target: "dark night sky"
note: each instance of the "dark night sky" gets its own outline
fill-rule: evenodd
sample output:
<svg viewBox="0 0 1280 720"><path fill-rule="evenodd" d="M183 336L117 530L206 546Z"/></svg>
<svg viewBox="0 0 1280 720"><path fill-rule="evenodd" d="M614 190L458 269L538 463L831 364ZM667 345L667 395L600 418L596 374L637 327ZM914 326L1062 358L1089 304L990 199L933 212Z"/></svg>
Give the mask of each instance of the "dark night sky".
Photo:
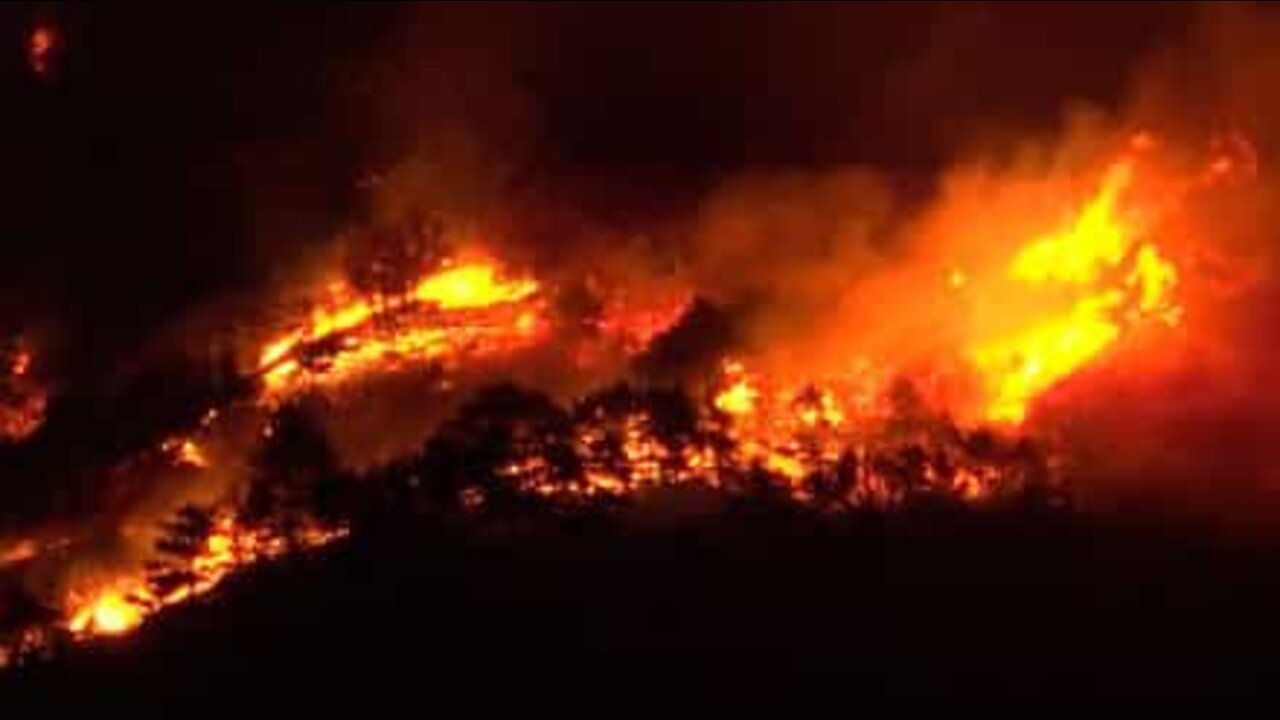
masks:
<svg viewBox="0 0 1280 720"><path fill-rule="evenodd" d="M0 8L0 78L5 212L0 213L0 310L8 317L51 315L61 332L63 365L94 365L136 344L166 318L222 289L251 286L267 273L257 244L318 237L361 211L356 180L366 168L384 166L406 150L417 128L438 116L457 116L464 125L498 136L518 125L530 172L541 177L578 174L674 184L674 191L696 194L703 183L744 168L864 163L926 175L957 145L988 128L1052 126L1069 98L1114 103L1134 60L1150 48L1174 40L1192 11L1143 3L960 4L600 4L563 5L111 4L6 4ZM37 82L23 60L25 33L39 17L59 27L66 48L51 79ZM523 113L507 125L488 116L514 105L494 100L507 92Z"/></svg>

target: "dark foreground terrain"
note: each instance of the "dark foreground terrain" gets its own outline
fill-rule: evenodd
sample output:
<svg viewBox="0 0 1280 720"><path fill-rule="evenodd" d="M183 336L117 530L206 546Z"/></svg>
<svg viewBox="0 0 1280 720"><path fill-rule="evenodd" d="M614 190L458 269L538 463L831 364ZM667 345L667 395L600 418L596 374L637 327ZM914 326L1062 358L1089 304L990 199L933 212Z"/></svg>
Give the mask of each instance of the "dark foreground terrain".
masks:
<svg viewBox="0 0 1280 720"><path fill-rule="evenodd" d="M1161 697L1250 697L1268 692L1280 671L1269 658L1278 638L1273 554L1174 540L1157 532L1121 532L1059 516L1010 513L986 516L951 511L829 521L748 507L660 528L620 530L616 521L589 518L547 522L508 535L391 520L321 554L288 561L236 579L205 602L171 611L134 636L78 651L50 665L3 678L0 698L99 708L109 699L137 708L173 702L170 712L209 699L244 709L333 709L333 702L402 703L419 710L515 705L524 709L601 708L690 697L741 700L780 696L846 708L882 698L1118 696Z"/></svg>

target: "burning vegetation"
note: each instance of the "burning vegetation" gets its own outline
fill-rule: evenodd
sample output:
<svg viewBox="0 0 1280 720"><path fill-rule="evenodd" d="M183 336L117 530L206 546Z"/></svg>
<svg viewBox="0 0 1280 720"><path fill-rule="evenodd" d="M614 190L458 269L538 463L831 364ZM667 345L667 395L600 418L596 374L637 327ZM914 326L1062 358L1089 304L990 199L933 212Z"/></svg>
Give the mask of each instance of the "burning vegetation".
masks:
<svg viewBox="0 0 1280 720"><path fill-rule="evenodd" d="M156 543L119 571L98 571L62 584L61 596L44 599L41 612L7 618L0 665L25 661L65 642L128 633L165 608L207 594L240 568L342 539L370 495L400 498L422 511L496 519L530 506L558 514L631 503L660 488L695 487L734 497L762 495L821 513L880 512L923 501L973 506L1027 501L1061 503L1068 489L1061 452L1033 423L1037 402L1093 365L1122 358L1132 338L1149 328L1157 335L1183 329L1186 273L1176 248L1161 242L1165 206L1145 202L1153 193L1144 181L1152 141L1144 134L1060 201L1063 217L1042 219L1030 237L992 239L1012 251L983 266L933 256L927 264L935 285L911 290L941 299L952 326L925 358L851 352L819 373L801 366L783 367L755 347L715 353L713 372L672 383L618 382L568 401L499 381L476 393L416 451L389 466L358 474L341 467L304 407L309 400L338 398L367 381L426 366L447 377L480 362L528 357L560 342L590 341L562 356L576 359L565 372L589 372L605 344L639 367L705 310L694 286L647 304L628 288L595 288L588 312L560 301L558 281L507 268L490 253L462 252L411 265L401 283L366 283L349 276L328 281L309 305L253 349L244 396L208 411L196 429L177 429L158 445L166 468L198 479L237 471L241 476L213 502L168 509ZM30 351L18 346L6 355L0 435L19 441L39 426L45 398L29 380ZM236 414L257 417L252 447L233 453L209 451ZM0 568L19 568L44 559L31 543L18 543ZM1213 159L1217 176L1230 172L1230 158Z"/></svg>
<svg viewBox="0 0 1280 720"><path fill-rule="evenodd" d="M259 355L258 370L262 378L264 399L272 403L317 386L330 386L358 380L361 376L387 372L410 365L434 362L449 366L466 358L505 352L536 341L543 321L536 280L503 278L494 264L487 261L448 263L399 294L360 293L342 280L327 285L325 299L311 311L303 325L268 343Z"/></svg>
<svg viewBox="0 0 1280 720"><path fill-rule="evenodd" d="M156 547L165 559L152 563L139 575L113 578L102 586L73 590L68 597L66 629L76 638L121 634L136 628L150 615L162 609L208 592L236 569L295 550L322 545L342 536L343 531L309 528L288 539L238 525L235 518L229 515L212 516L195 508L185 508L165 529L166 536Z"/></svg>

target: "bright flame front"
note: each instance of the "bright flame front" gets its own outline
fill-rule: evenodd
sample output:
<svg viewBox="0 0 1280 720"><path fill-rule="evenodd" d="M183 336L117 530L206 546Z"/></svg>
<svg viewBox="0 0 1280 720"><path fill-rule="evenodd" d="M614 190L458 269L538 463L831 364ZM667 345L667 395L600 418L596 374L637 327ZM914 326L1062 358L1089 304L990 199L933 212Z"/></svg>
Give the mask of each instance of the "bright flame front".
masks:
<svg viewBox="0 0 1280 720"><path fill-rule="evenodd" d="M1176 325L1181 314L1175 295L1178 277L1177 269L1153 244L1137 242L1143 230L1134 219L1123 214L1121 202L1135 175L1134 161L1126 159L1112 165L1097 192L1064 229L1022 245L1008 266L1006 279L1031 297L1042 291L1067 297L1066 307L1041 313L1020 330L978 339L967 351L986 392L985 418L991 422L1021 424L1035 399L1092 361L1114 344L1130 328L1149 319Z"/></svg>

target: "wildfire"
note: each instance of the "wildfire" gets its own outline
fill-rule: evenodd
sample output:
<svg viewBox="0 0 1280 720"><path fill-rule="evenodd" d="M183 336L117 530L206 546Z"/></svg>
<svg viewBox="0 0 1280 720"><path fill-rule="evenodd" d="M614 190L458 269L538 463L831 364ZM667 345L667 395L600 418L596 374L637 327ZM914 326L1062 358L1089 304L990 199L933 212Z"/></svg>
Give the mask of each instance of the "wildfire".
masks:
<svg viewBox="0 0 1280 720"><path fill-rule="evenodd" d="M391 296L360 294L344 282L330 284L328 300L312 310L307 322L265 345L257 362L268 400L275 399L308 387L333 385L372 373L384 372L408 364L487 354L517 348L536 338L542 325L540 305L534 300L540 286L533 279L505 277L492 263L477 261L450 265L419 280L406 294Z"/></svg>
<svg viewBox="0 0 1280 720"><path fill-rule="evenodd" d="M763 358L729 359L696 397L625 388L597 393L563 408L548 400L523 418L520 403L499 404L498 418L484 416L483 432L458 433L466 462L443 464L485 476L465 479L458 501L468 512L485 506L497 480L505 492L556 502L616 500L659 487L696 484L717 489L766 484L796 501L823 507L883 507L921 493L983 503L1006 489L1043 481L1049 473L1045 459L1018 442L1016 431L1037 399L1106 354L1138 326L1181 323L1180 268L1156 241L1154 215L1135 212L1132 194L1139 168L1136 157L1124 157L1107 168L1097 188L1059 225L1018 245L993 268L933 265L927 283L944 298L963 336L949 339L936 364L959 367L978 384L977 410L933 392L935 374L859 357L842 358L819 377L804 377ZM261 381L259 399L267 406L314 388L323 389L417 364L453 362L512 351L549 338L544 289L536 279L511 275L490 260L454 260L391 293L362 291L346 280L331 283L296 323L262 345L251 372ZM295 548L320 546L344 535L345 530L310 526L289 538L239 520L236 512L223 509L163 566L132 571L74 590L64 599L62 628L76 639L128 633L161 609L209 592L236 570ZM679 291L659 301L633 304L612 289L608 299L592 306L595 335L635 356L678 322L694 294ZM216 458L196 438L175 434L160 447L176 465L204 470ZM0 404L0 438L21 437L35 429L43 413L43 393L16 419ZM23 348L11 353L0 379L0 399L11 388L30 388L32 355ZM998 307L999 322L987 327L969 316L972 301ZM37 551L21 544L0 555L0 567L24 562ZM200 422L207 430L219 416L215 407ZM1004 424L1008 433L988 433L981 425ZM468 436L484 435L480 450L467 446Z"/></svg>

